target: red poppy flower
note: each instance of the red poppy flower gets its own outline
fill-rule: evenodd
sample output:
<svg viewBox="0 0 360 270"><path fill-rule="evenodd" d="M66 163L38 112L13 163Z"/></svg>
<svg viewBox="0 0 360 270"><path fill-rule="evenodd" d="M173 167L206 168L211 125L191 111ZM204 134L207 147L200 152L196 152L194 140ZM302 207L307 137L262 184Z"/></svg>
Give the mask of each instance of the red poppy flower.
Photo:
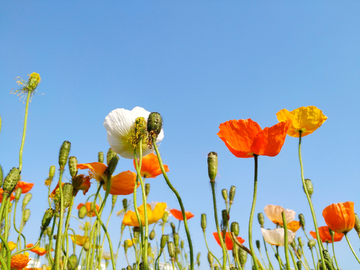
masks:
<svg viewBox="0 0 360 270"><path fill-rule="evenodd" d="M320 226L322 227L318 227L320 237L322 241L323 242L332 243L332 239L329 231L329 227L327 226ZM341 241L344 235L345 234L341 233L334 232L334 242L338 242ZM316 232L312 231L310 231L310 233L315 240L316 238Z"/></svg>
<svg viewBox="0 0 360 270"><path fill-rule="evenodd" d="M175 209L171 209L170 211L173 216L177 219L179 220L183 220L183 216L181 211ZM186 219L188 220L192 218L193 217L195 216L190 212L186 211L185 210Z"/></svg>
<svg viewBox="0 0 360 270"><path fill-rule="evenodd" d="M83 206L85 205L87 209L87 216L92 217L96 216L96 215L95 211L92 211L91 208L91 204L93 203L89 202L85 203L87 204L80 203L77 207L78 210ZM96 209L98 213L99 211L99 207L96 203Z"/></svg>
<svg viewBox="0 0 360 270"><path fill-rule="evenodd" d="M22 189L22 194L24 194L30 191L34 185L34 183L28 183L23 181L19 181L17 184L15 189L20 188Z"/></svg>
<svg viewBox="0 0 360 270"><path fill-rule="evenodd" d="M36 247L32 249L29 250L35 253L40 256L42 256L46 254L46 252L45 248ZM30 243L31 244L27 244L26 247L29 248L33 246L34 246L34 245Z"/></svg>
<svg viewBox="0 0 360 270"><path fill-rule="evenodd" d="M280 151L285 141L290 122L281 122L269 128L262 129L258 124L250 119L243 120L230 120L219 125L220 130L217 134L229 149L231 153L240 158L247 158L252 157L255 155L276 156Z"/></svg>
<svg viewBox="0 0 360 270"><path fill-rule="evenodd" d="M142 158L142 165L140 170L143 177L150 178L154 178L161 174L163 174L162 173L158 160L157 156L153 153L150 153ZM167 165L164 165L164 168L166 172L169 172L169 169ZM134 164L134 168L136 169L135 163L135 159L133 162Z"/></svg>
<svg viewBox="0 0 360 270"><path fill-rule="evenodd" d="M353 229L355 225L354 203L349 201L350 202L332 204L328 206L323 210L322 214L328 227L332 229L335 232L342 233L346 233Z"/></svg>
<svg viewBox="0 0 360 270"><path fill-rule="evenodd" d="M225 241L226 246L227 250L232 250L233 248L233 244L231 236L232 235L228 232L226 232ZM220 247L221 245L221 243L217 232L214 232L213 234L215 239L219 245ZM240 237L237 237L237 240L242 244L246 241ZM221 236L223 236L223 234L221 231Z"/></svg>

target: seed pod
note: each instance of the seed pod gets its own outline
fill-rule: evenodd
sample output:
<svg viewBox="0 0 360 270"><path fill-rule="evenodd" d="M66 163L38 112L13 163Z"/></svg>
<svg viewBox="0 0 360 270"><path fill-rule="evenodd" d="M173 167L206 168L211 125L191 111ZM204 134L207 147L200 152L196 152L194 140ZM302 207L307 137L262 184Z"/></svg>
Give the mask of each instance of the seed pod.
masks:
<svg viewBox="0 0 360 270"><path fill-rule="evenodd" d="M101 150L99 153L98 151L98 162L103 163L104 161L104 154Z"/></svg>
<svg viewBox="0 0 360 270"><path fill-rule="evenodd" d="M0 188L2 186L3 182L3 170L1 164L0 166ZM1 123L1 119L0 121Z"/></svg>
<svg viewBox="0 0 360 270"><path fill-rule="evenodd" d="M239 257L240 263L243 267L246 263L247 259L247 255L248 255L246 251L244 250L245 249L239 248Z"/></svg>
<svg viewBox="0 0 360 270"><path fill-rule="evenodd" d="M113 157L110 161L108 167L105 172L106 175L111 176L114 172L116 168L117 164L119 160L119 158L117 155Z"/></svg>
<svg viewBox="0 0 360 270"><path fill-rule="evenodd" d="M354 227L356 232L360 235L360 220L357 214L355 212L355 225Z"/></svg>
<svg viewBox="0 0 360 270"><path fill-rule="evenodd" d="M68 141L64 141L60 149L59 158L59 162L60 170L62 170L64 169L67 162L71 146L71 143Z"/></svg>
<svg viewBox="0 0 360 270"><path fill-rule="evenodd" d="M160 245L161 249L164 249L168 241L169 236L167 235L163 235L162 234L161 239Z"/></svg>
<svg viewBox="0 0 360 270"><path fill-rule="evenodd" d="M170 240L167 244L169 256L173 259L174 259L176 254L175 251L175 247L173 242L171 241Z"/></svg>
<svg viewBox="0 0 360 270"><path fill-rule="evenodd" d="M208 252L208 256L207 256L209 264L211 265L209 266L212 266L214 258L210 252Z"/></svg>
<svg viewBox="0 0 360 270"><path fill-rule="evenodd" d="M150 185L151 184L147 183L145 185L145 195L148 196L150 191Z"/></svg>
<svg viewBox="0 0 360 270"><path fill-rule="evenodd" d="M148 118L147 121L147 130L150 136L153 137L157 138L157 137L161 131L163 122L160 114L156 112L151 112L153 113L150 113Z"/></svg>
<svg viewBox="0 0 360 270"><path fill-rule="evenodd" d="M85 251L88 251L90 248L90 244L88 240L84 243L83 247Z"/></svg>
<svg viewBox="0 0 360 270"><path fill-rule="evenodd" d="M18 201L19 200L22 193L22 188L17 188L15 192L15 200Z"/></svg>
<svg viewBox="0 0 360 270"><path fill-rule="evenodd" d="M305 228L305 219L303 214L299 214L298 216L300 223L301 226L304 230Z"/></svg>
<svg viewBox="0 0 360 270"><path fill-rule="evenodd" d="M222 226L223 228L227 228L229 217L228 213L226 209L222 210Z"/></svg>
<svg viewBox="0 0 360 270"><path fill-rule="evenodd" d="M256 246L259 251L260 249L260 241L258 240L256 240Z"/></svg>
<svg viewBox="0 0 360 270"><path fill-rule="evenodd" d="M15 187L20 179L20 172L18 168L13 167L10 171L8 175L6 177L3 184L3 189L4 193L8 193L8 194L12 193Z"/></svg>
<svg viewBox="0 0 360 270"><path fill-rule="evenodd" d="M168 219L169 213L165 211L162 217L162 220L165 224L166 223Z"/></svg>
<svg viewBox="0 0 360 270"><path fill-rule="evenodd" d="M72 254L68 259L67 266L69 270L73 270L77 269L78 265L78 263L77 256L74 254Z"/></svg>
<svg viewBox="0 0 360 270"><path fill-rule="evenodd" d="M69 163L68 163L70 174L72 177L76 176L78 171L77 168L77 166L78 162L76 157L75 156L71 156L70 158L69 156Z"/></svg>
<svg viewBox="0 0 360 270"><path fill-rule="evenodd" d="M261 226L262 227L263 227L265 220L264 222L264 217L261 211L260 213L259 211L258 216L258 221Z"/></svg>
<svg viewBox="0 0 360 270"><path fill-rule="evenodd" d="M202 213L201 216L201 227L203 230L204 232L207 226L206 214L204 213Z"/></svg>
<svg viewBox="0 0 360 270"><path fill-rule="evenodd" d="M179 246L179 234L178 233L174 233L173 236L174 244L176 248Z"/></svg>
<svg viewBox="0 0 360 270"><path fill-rule="evenodd" d="M208 162L208 173L210 181L215 181L216 175L217 177L218 165L218 157L216 152L210 152L208 155L207 164Z"/></svg>
<svg viewBox="0 0 360 270"><path fill-rule="evenodd" d="M233 232L237 237L239 234L239 230L240 232L239 225L237 222L232 222L231 225L231 229L230 227L231 232Z"/></svg>
<svg viewBox="0 0 360 270"><path fill-rule="evenodd" d="M181 240L180 245L181 249L185 248L184 247L184 240Z"/></svg>
<svg viewBox="0 0 360 270"><path fill-rule="evenodd" d="M23 201L22 202L23 207L25 207L30 201L32 197L32 194L31 193L27 193L24 197Z"/></svg>
<svg viewBox="0 0 360 270"><path fill-rule="evenodd" d="M88 212L87 209L88 208L84 205L82 205L78 212L78 215L79 219L84 219Z"/></svg>
<svg viewBox="0 0 360 270"><path fill-rule="evenodd" d="M48 227L55 213L55 209L54 211L52 208L50 208L46 210L43 216L41 226L42 230L44 230L48 228L50 228L50 232L51 234L51 229L52 228Z"/></svg>
<svg viewBox="0 0 360 270"><path fill-rule="evenodd" d="M310 249L316 245L316 241L313 239L312 239L308 241L308 244L307 244Z"/></svg>
<svg viewBox="0 0 360 270"><path fill-rule="evenodd" d="M222 189L222 194L224 201L226 201L227 203L228 197L228 191L226 189Z"/></svg>
<svg viewBox="0 0 360 270"><path fill-rule="evenodd" d="M118 196L116 195L112 195L112 207L114 207L116 203L117 199Z"/></svg>
<svg viewBox="0 0 360 270"><path fill-rule="evenodd" d="M236 188L235 186L231 186L229 194L229 199L231 205L233 201L234 200Z"/></svg>
<svg viewBox="0 0 360 270"><path fill-rule="evenodd" d="M155 237L155 232L156 231L152 230L149 235L150 240L153 240Z"/></svg>
<svg viewBox="0 0 360 270"><path fill-rule="evenodd" d="M25 209L24 212L23 217L23 221L26 222L29 220L31 212L30 209Z"/></svg>
<svg viewBox="0 0 360 270"><path fill-rule="evenodd" d="M122 200L123 208L125 211L126 213L128 205L127 202L128 204L128 202L126 198Z"/></svg>
<svg viewBox="0 0 360 270"><path fill-rule="evenodd" d="M117 155L110 147L109 150L108 150L106 158L107 164L109 167L109 164L112 158Z"/></svg>
<svg viewBox="0 0 360 270"><path fill-rule="evenodd" d="M309 195L311 196L313 193L313 185L310 179L305 179L305 185Z"/></svg>
<svg viewBox="0 0 360 270"><path fill-rule="evenodd" d="M298 270L302 270L302 265L301 261L298 261L296 262Z"/></svg>
<svg viewBox="0 0 360 270"><path fill-rule="evenodd" d="M72 184L68 183L65 183L63 187L63 192L64 204L64 208L65 208L69 207L72 200L73 194L73 188Z"/></svg>

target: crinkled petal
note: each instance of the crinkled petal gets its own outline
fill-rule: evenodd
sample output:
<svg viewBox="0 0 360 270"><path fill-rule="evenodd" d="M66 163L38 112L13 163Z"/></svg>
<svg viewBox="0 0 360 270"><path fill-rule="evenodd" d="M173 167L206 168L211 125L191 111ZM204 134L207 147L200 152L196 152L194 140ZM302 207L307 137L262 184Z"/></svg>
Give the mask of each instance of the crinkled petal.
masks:
<svg viewBox="0 0 360 270"><path fill-rule="evenodd" d="M133 193L134 192L134 188L136 181L136 175L135 173L128 170L120 173L112 177L111 180L110 194L113 195L128 195ZM107 184L106 182L103 186L103 189L106 190Z"/></svg>
<svg viewBox="0 0 360 270"><path fill-rule="evenodd" d="M261 231L264 238L266 242L272 245L280 246L284 246L284 230L283 228L279 228L272 230L267 230L263 228L261 228ZM293 242L295 238L295 233L289 230L288 231L288 242L289 244Z"/></svg>
<svg viewBox="0 0 360 270"><path fill-rule="evenodd" d="M282 212L285 212L285 216L287 223L288 223L294 220L295 216L295 211L288 209L284 209L283 207L274 205L266 205L264 209L264 211L266 215L270 220L276 224L278 224L282 225L283 223L282 216Z"/></svg>
<svg viewBox="0 0 360 270"><path fill-rule="evenodd" d="M332 204L328 206L324 209L322 214L324 218L327 225L334 231L340 233L346 233L353 229L355 225L355 222L354 203L350 201L349 202Z"/></svg>

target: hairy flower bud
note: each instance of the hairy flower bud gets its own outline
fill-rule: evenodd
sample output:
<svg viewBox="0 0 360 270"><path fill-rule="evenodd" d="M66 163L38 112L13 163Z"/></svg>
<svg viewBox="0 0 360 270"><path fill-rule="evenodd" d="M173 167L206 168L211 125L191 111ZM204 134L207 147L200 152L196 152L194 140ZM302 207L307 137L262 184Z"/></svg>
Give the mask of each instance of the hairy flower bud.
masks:
<svg viewBox="0 0 360 270"><path fill-rule="evenodd" d="M88 240L84 243L83 247L85 251L88 251L90 248L90 243Z"/></svg>
<svg viewBox="0 0 360 270"><path fill-rule="evenodd" d="M220 270L220 267L217 265L215 265L214 268L214 270Z"/></svg>
<svg viewBox="0 0 360 270"><path fill-rule="evenodd" d="M132 270L132 268L129 264L126 269L127 270Z"/></svg>
<svg viewBox="0 0 360 270"><path fill-rule="evenodd" d="M261 226L262 228L264 224L264 221L265 223L264 217L262 212L259 212L258 215L258 221Z"/></svg>
<svg viewBox="0 0 360 270"><path fill-rule="evenodd" d="M225 209L223 209L222 212L222 226L223 228L227 228L229 217L228 211Z"/></svg>
<svg viewBox="0 0 360 270"><path fill-rule="evenodd" d="M31 212L30 209L25 209L24 212L23 217L23 221L26 222L29 220Z"/></svg>
<svg viewBox="0 0 360 270"><path fill-rule="evenodd" d="M328 250L325 249L321 252L323 252L324 259L330 261L328 262L332 261L331 257L328 251Z"/></svg>
<svg viewBox="0 0 360 270"><path fill-rule="evenodd" d="M27 193L24 197L22 204L24 208L28 203L29 203L32 197L32 194L31 193Z"/></svg>
<svg viewBox="0 0 360 270"><path fill-rule="evenodd" d="M59 162L60 170L62 170L64 169L67 162L70 151L71 145L72 144L68 141L64 141L60 149L59 156Z"/></svg>
<svg viewBox="0 0 360 270"><path fill-rule="evenodd" d="M203 230L204 232L207 226L206 214L204 213L202 213L201 216L201 227Z"/></svg>
<svg viewBox="0 0 360 270"><path fill-rule="evenodd" d="M153 113L150 113L148 118L147 121L147 132L149 133L149 137L153 137L157 138L157 137L161 131L163 122L160 114L156 112L151 112Z"/></svg>
<svg viewBox="0 0 360 270"><path fill-rule="evenodd" d="M231 186L229 194L229 201L231 205L233 201L234 200L236 188L235 186Z"/></svg>
<svg viewBox="0 0 360 270"><path fill-rule="evenodd" d="M172 234L176 233L176 230L175 225L172 221L170 224L170 225L172 229Z"/></svg>
<svg viewBox="0 0 360 270"><path fill-rule="evenodd" d="M300 224L303 229L305 229L305 219L303 214L299 214L298 216Z"/></svg>
<svg viewBox="0 0 360 270"><path fill-rule="evenodd" d="M247 259L247 255L248 255L246 251L244 250L245 249L239 248L239 257L240 263L243 267L246 263Z"/></svg>
<svg viewBox="0 0 360 270"><path fill-rule="evenodd" d="M109 150L108 150L106 158L107 164L109 167L109 164L112 158L117 155L110 147Z"/></svg>
<svg viewBox="0 0 360 270"><path fill-rule="evenodd" d="M69 156L69 163L68 163L70 174L73 178L74 177L77 175L78 169L77 171L77 166L78 162L76 157L75 156L71 156L70 158Z"/></svg>
<svg viewBox="0 0 360 270"><path fill-rule="evenodd" d="M310 179L305 179L305 185L309 195L311 196L313 193L313 185Z"/></svg>
<svg viewBox="0 0 360 270"><path fill-rule="evenodd" d="M226 189L222 189L222 194L224 201L227 201L228 199L228 191Z"/></svg>
<svg viewBox="0 0 360 270"><path fill-rule="evenodd" d="M260 241L258 240L256 240L256 246L259 251L260 249Z"/></svg>
<svg viewBox="0 0 360 270"><path fill-rule="evenodd" d="M292 241L290 244L290 245L294 250L296 247L296 241Z"/></svg>
<svg viewBox="0 0 360 270"><path fill-rule="evenodd" d="M156 231L152 230L149 235L149 239L152 240L155 238L155 232Z"/></svg>
<svg viewBox="0 0 360 270"><path fill-rule="evenodd" d="M125 198L122 200L123 208L125 211L126 213L128 206L128 202L126 198Z"/></svg>
<svg viewBox="0 0 360 270"><path fill-rule="evenodd" d="M208 173L210 181L215 181L216 175L217 177L218 165L218 157L216 152L210 152L208 155L207 164L208 162Z"/></svg>
<svg viewBox="0 0 360 270"><path fill-rule="evenodd" d="M87 214L88 210L87 212L87 207L84 205L82 205L78 211L78 215L79 219L84 219Z"/></svg>
<svg viewBox="0 0 360 270"><path fill-rule="evenodd" d="M104 154L101 150L99 153L98 151L98 162L103 163L104 161Z"/></svg>
<svg viewBox="0 0 360 270"><path fill-rule="evenodd" d="M41 229L44 230L48 228L50 228L50 232L51 234L51 229L52 228L48 227L55 213L55 211L51 208L50 208L46 210L43 216L41 225Z"/></svg>
<svg viewBox="0 0 360 270"><path fill-rule="evenodd" d="M170 240L167 244L169 256L173 259L174 259L176 255L175 251L175 247L173 242L171 241Z"/></svg>
<svg viewBox="0 0 360 270"><path fill-rule="evenodd" d="M298 270L302 270L302 265L301 261L297 261L296 263Z"/></svg>
<svg viewBox="0 0 360 270"><path fill-rule="evenodd" d="M112 195L112 207L114 207L116 203L118 196L119 195Z"/></svg>
<svg viewBox="0 0 360 270"><path fill-rule="evenodd" d="M162 235L161 238L160 245L161 249L164 249L168 241L169 237L168 235Z"/></svg>
<svg viewBox="0 0 360 270"><path fill-rule="evenodd" d="M314 239L310 239L312 240L309 240L307 244L310 249L316 245L316 241Z"/></svg>
<svg viewBox="0 0 360 270"><path fill-rule="evenodd" d="M119 159L119 158L117 155L113 157L110 161L108 167L105 172L105 173L107 176L111 176L114 172L118 163Z"/></svg>
<svg viewBox="0 0 360 270"><path fill-rule="evenodd" d="M167 222L169 214L167 211L165 211L162 217L162 220L165 224Z"/></svg>
<svg viewBox="0 0 360 270"><path fill-rule="evenodd" d="M51 165L53 166L50 166L49 173L49 178L53 179L55 175L56 168L55 165Z"/></svg>
<svg viewBox="0 0 360 270"><path fill-rule="evenodd" d="M298 237L298 242L299 246L301 246L302 248L303 244L301 237Z"/></svg>
<svg viewBox="0 0 360 270"><path fill-rule="evenodd" d="M210 252L208 252L207 259L208 257L208 261L210 265L211 266L212 266L214 258Z"/></svg>
<svg viewBox="0 0 360 270"><path fill-rule="evenodd" d="M145 185L145 195L148 196L150 192L150 185L151 184L147 183Z"/></svg>
<svg viewBox="0 0 360 270"><path fill-rule="evenodd" d="M128 250L129 244L127 240L126 239L124 242L124 252L126 255Z"/></svg>
<svg viewBox="0 0 360 270"><path fill-rule="evenodd" d="M20 179L20 172L18 168L13 167L10 171L8 175L6 177L3 184L3 188L4 194L8 194L12 193L15 187Z"/></svg>
<svg viewBox="0 0 360 270"><path fill-rule="evenodd" d="M78 265L78 260L76 255L74 254L73 254L68 258L67 267L69 270L73 270L77 269Z"/></svg>
<svg viewBox="0 0 360 270"><path fill-rule="evenodd" d="M231 232L232 232L237 236L238 236L240 231L238 222L232 222L231 225L231 229L230 227Z"/></svg>
<svg viewBox="0 0 360 270"><path fill-rule="evenodd" d="M15 200L18 201L19 200L22 193L22 188L17 188L15 192Z"/></svg>
<svg viewBox="0 0 360 270"><path fill-rule="evenodd" d="M63 192L64 204L64 208L65 208L69 207L72 200L73 194L73 188L72 184L68 183L65 183L63 187Z"/></svg>

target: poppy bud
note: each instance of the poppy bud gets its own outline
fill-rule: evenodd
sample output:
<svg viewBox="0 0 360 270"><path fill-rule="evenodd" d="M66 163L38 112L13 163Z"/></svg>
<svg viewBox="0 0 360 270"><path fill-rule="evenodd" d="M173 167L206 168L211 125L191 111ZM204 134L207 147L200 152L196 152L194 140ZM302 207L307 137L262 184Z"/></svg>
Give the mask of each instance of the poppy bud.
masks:
<svg viewBox="0 0 360 270"><path fill-rule="evenodd" d="M73 194L73 188L72 184L68 183L65 183L63 187L63 192L64 204L64 208L65 208L69 207L72 200Z"/></svg>
<svg viewBox="0 0 360 270"><path fill-rule="evenodd" d="M29 203L32 197L32 194L31 193L27 193L24 197L22 204L24 208L28 203Z"/></svg>
<svg viewBox="0 0 360 270"><path fill-rule="evenodd" d="M127 199L126 198L122 200L123 208L125 211L126 212L127 211L128 203Z"/></svg>
<svg viewBox="0 0 360 270"><path fill-rule="evenodd" d="M116 203L117 199L117 195L112 195L112 207L114 207Z"/></svg>
<svg viewBox="0 0 360 270"><path fill-rule="evenodd" d="M145 185L145 195L148 196L150 191L150 185L151 184L147 183Z"/></svg>
<svg viewBox="0 0 360 270"><path fill-rule="evenodd" d="M236 235L237 236L238 236L240 231L239 224L236 222L232 222L231 224L230 231Z"/></svg>
<svg viewBox="0 0 360 270"><path fill-rule="evenodd" d="M150 136L153 137L157 138L157 137L161 131L163 122L162 123L162 118L160 114L156 112L151 112L153 113L150 113L148 118L147 121L147 130Z"/></svg>
<svg viewBox="0 0 360 270"><path fill-rule="evenodd" d="M232 252L233 258L236 259L236 254L238 254L238 251L239 247L235 244L234 246L233 244Z"/></svg>
<svg viewBox="0 0 360 270"><path fill-rule="evenodd" d="M0 166L0 188L2 186L3 182L3 172L1 164Z"/></svg>
<svg viewBox="0 0 360 270"><path fill-rule="evenodd" d="M13 167L10 171L8 175L6 177L3 184L3 189L4 193L8 193L8 194L12 193L15 187L20 179L20 172L18 168Z"/></svg>
<svg viewBox="0 0 360 270"><path fill-rule="evenodd" d="M50 165L49 174L49 179L50 177L52 181L53 177L54 179L56 167L53 165L51 167Z"/></svg>
<svg viewBox="0 0 360 270"><path fill-rule="evenodd" d="M208 162L208 173L210 180L210 182L215 180L217 174L218 168L218 157L216 152L210 152L208 155L207 164Z"/></svg>
<svg viewBox="0 0 360 270"><path fill-rule="evenodd" d="M165 224L166 223L168 219L169 213L165 211L162 217L162 220Z"/></svg>
<svg viewBox="0 0 360 270"><path fill-rule="evenodd" d="M296 242L294 241L293 240L290 244L290 245L294 250L296 247Z"/></svg>
<svg viewBox="0 0 360 270"><path fill-rule="evenodd" d="M128 249L129 245L128 240L125 240L124 243L124 253L127 254Z"/></svg>
<svg viewBox="0 0 360 270"><path fill-rule="evenodd" d="M313 239L312 239L308 241L308 244L307 244L310 249L316 245L316 241Z"/></svg>
<svg viewBox="0 0 360 270"><path fill-rule="evenodd" d="M184 247L184 240L181 240L180 245L181 249L185 248Z"/></svg>
<svg viewBox="0 0 360 270"><path fill-rule="evenodd" d="M98 162L103 163L104 161L104 154L101 150L99 153L98 151Z"/></svg>
<svg viewBox="0 0 360 270"><path fill-rule="evenodd" d="M68 258L67 267L69 270L73 270L77 269L78 265L78 263L77 256L74 254L73 254Z"/></svg>
<svg viewBox="0 0 360 270"><path fill-rule="evenodd" d="M204 232L207 226L206 214L204 213L202 213L201 216L201 227L203 230Z"/></svg>
<svg viewBox="0 0 360 270"><path fill-rule="evenodd" d="M305 179L305 185L309 195L311 196L313 193L313 187L312 183L310 179Z"/></svg>
<svg viewBox="0 0 360 270"><path fill-rule="evenodd" d="M330 262L331 261L331 257L328 251L328 250L325 249L321 252L323 252L324 259L329 261Z"/></svg>
<svg viewBox="0 0 360 270"><path fill-rule="evenodd" d="M301 257L303 254L303 252L301 248L298 248L297 252L300 258L301 258Z"/></svg>
<svg viewBox="0 0 360 270"><path fill-rule="evenodd" d="M172 229L172 234L174 234L176 232L175 225L172 221L170 224L170 225Z"/></svg>
<svg viewBox="0 0 360 270"><path fill-rule="evenodd" d="M109 164L112 158L117 155L110 147L109 150L108 150L106 158L107 164L109 167Z"/></svg>
<svg viewBox="0 0 360 270"><path fill-rule="evenodd" d="M214 268L214 270L220 270L219 266L217 265L215 265Z"/></svg>
<svg viewBox="0 0 360 270"><path fill-rule="evenodd" d="M210 252L208 252L208 256L207 256L209 264L211 265L209 266L212 266L214 258Z"/></svg>
<svg viewBox="0 0 360 270"><path fill-rule="evenodd" d="M174 259L176 254L175 251L175 247L173 242L171 241L170 240L167 244L169 256L173 259Z"/></svg>
<svg viewBox="0 0 360 270"><path fill-rule="evenodd" d="M82 205L78 212L78 215L79 219L84 219L87 214L88 210L87 212L87 209L85 205Z"/></svg>
<svg viewBox="0 0 360 270"><path fill-rule="evenodd" d="M299 214L298 216L300 223L301 226L304 230L305 228L305 219L303 214Z"/></svg>
<svg viewBox="0 0 360 270"><path fill-rule="evenodd" d="M229 194L229 199L231 205L233 201L234 200L236 188L235 186L231 186Z"/></svg>
<svg viewBox="0 0 360 270"><path fill-rule="evenodd" d="M303 244L301 237L298 237L298 242L299 246L301 246L302 248Z"/></svg>
<svg viewBox="0 0 360 270"><path fill-rule="evenodd" d="M17 188L15 192L15 200L18 201L19 200L22 193L22 188Z"/></svg>
<svg viewBox="0 0 360 270"><path fill-rule="evenodd" d="M226 189L222 189L222 194L224 201L227 201L228 199L228 191Z"/></svg>
<svg viewBox="0 0 360 270"><path fill-rule="evenodd" d="M108 167L105 172L106 175L111 176L114 172L116 168L117 164L119 160L119 158L117 155L113 157L110 161Z"/></svg>
<svg viewBox="0 0 360 270"><path fill-rule="evenodd" d="M123 222L121 225L121 232L123 232L126 226Z"/></svg>
<svg viewBox="0 0 360 270"><path fill-rule="evenodd" d="M133 268L134 270L138 268L136 268L136 263L133 263Z"/></svg>
<svg viewBox="0 0 360 270"><path fill-rule="evenodd" d="M198 252L197 257L198 266L200 266L200 260L201 254L202 253Z"/></svg>
<svg viewBox="0 0 360 270"><path fill-rule="evenodd" d="M90 248L90 244L88 240L84 243L83 247L85 251L88 251Z"/></svg>
<svg viewBox="0 0 360 270"><path fill-rule="evenodd" d="M132 268L129 264L126 269L127 270L132 270Z"/></svg>
<svg viewBox="0 0 360 270"><path fill-rule="evenodd" d="M161 239L160 245L161 249L164 249L168 241L169 236L167 235L163 235L162 234Z"/></svg>
<svg viewBox="0 0 360 270"><path fill-rule="evenodd" d="M75 156L71 156L70 158L69 156L69 163L68 163L70 174L72 177L76 176L78 171L77 168L77 166L78 162L76 157Z"/></svg>
<svg viewBox="0 0 360 270"><path fill-rule="evenodd" d="M155 237L155 232L156 231L152 230L149 235L150 240L153 240Z"/></svg>
<svg viewBox="0 0 360 270"><path fill-rule="evenodd" d="M360 220L357 214L355 212L355 225L354 227L356 232L360 235Z"/></svg>
<svg viewBox="0 0 360 270"><path fill-rule="evenodd" d="M262 228L264 224L264 217L261 211L260 213L259 211L258 216L258 221L261 226Z"/></svg>
<svg viewBox="0 0 360 270"><path fill-rule="evenodd" d="M26 222L29 220L31 212L30 209L25 209L24 212L23 217L23 221Z"/></svg>
<svg viewBox="0 0 360 270"><path fill-rule="evenodd" d="M179 245L179 234L178 233L174 233L173 236L174 243L175 247L178 247Z"/></svg>
<svg viewBox="0 0 360 270"><path fill-rule="evenodd" d="M64 141L60 149L59 158L59 162L60 170L63 170L67 162L71 146L71 143L68 141Z"/></svg>
<svg viewBox="0 0 360 270"><path fill-rule="evenodd" d="M247 259L247 255L248 255L246 251L244 250L245 249L239 248L239 257L240 263L243 267L246 263Z"/></svg>
<svg viewBox="0 0 360 270"><path fill-rule="evenodd" d="M222 226L225 230L227 228L229 217L228 213L226 209L222 210Z"/></svg>
<svg viewBox="0 0 360 270"><path fill-rule="evenodd" d="M260 249L260 241L258 240L256 240L256 246L259 251Z"/></svg>
<svg viewBox="0 0 360 270"><path fill-rule="evenodd" d="M302 270L302 265L301 261L298 261L296 262L298 270Z"/></svg>
<svg viewBox="0 0 360 270"><path fill-rule="evenodd" d="M51 237L52 229L51 227L47 227L45 230L45 234L50 238Z"/></svg>
<svg viewBox="0 0 360 270"><path fill-rule="evenodd" d="M41 226L42 230L44 230L48 228L50 228L50 235L51 233L51 229L52 228L48 227L55 213L55 212L56 211L51 208L50 208L46 210L43 216Z"/></svg>

